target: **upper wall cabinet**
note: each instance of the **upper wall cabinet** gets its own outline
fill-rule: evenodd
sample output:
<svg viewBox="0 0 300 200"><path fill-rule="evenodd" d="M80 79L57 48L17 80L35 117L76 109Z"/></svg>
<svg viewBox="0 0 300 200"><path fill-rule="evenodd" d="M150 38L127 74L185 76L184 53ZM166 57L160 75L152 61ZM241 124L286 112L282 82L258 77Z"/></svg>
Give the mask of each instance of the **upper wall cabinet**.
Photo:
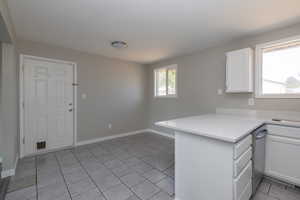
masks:
<svg viewBox="0 0 300 200"><path fill-rule="evenodd" d="M246 48L244 49L228 52L226 54L226 92L229 93L236 93L253 92L253 50L250 48Z"/></svg>

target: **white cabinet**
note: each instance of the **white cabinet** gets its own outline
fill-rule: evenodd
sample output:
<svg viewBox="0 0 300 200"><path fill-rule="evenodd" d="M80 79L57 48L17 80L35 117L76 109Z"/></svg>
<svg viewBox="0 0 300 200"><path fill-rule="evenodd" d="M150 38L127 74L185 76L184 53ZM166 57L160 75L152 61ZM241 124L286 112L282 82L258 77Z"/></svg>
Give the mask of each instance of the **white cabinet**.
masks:
<svg viewBox="0 0 300 200"><path fill-rule="evenodd" d="M267 136L266 147L266 166L265 173L270 176L296 185L300 186L300 128L286 127L282 126L270 125L268 127L269 135Z"/></svg>
<svg viewBox="0 0 300 200"><path fill-rule="evenodd" d="M249 200L251 196L252 192L252 152L252 135L250 135L245 138L233 146L233 170L233 187L234 191L233 198L235 200Z"/></svg>
<svg viewBox="0 0 300 200"><path fill-rule="evenodd" d="M244 196L244 192L247 191L248 191L248 185L251 184L252 176L252 162L251 160L236 179L234 179L234 199L237 200L245 199L249 200L252 192L251 190L250 194L246 197L248 198L241 198Z"/></svg>
<svg viewBox="0 0 300 200"><path fill-rule="evenodd" d="M176 182L175 187L176 199L185 200L218 200L222 199L227 200L249 200L252 193L252 150L251 146L252 142L252 135L249 136L237 143L231 143L183 132L175 132L175 161L176 159L175 176Z"/></svg>
<svg viewBox="0 0 300 200"><path fill-rule="evenodd" d="M244 49L228 52L226 54L226 92L229 93L234 93L253 92L253 50L250 48L246 48Z"/></svg>

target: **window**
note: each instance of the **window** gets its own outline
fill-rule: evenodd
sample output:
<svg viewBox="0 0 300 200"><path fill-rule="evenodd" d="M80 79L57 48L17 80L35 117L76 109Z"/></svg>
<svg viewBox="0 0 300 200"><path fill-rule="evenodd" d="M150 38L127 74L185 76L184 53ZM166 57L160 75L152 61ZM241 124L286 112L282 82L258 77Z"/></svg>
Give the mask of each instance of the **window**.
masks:
<svg viewBox="0 0 300 200"><path fill-rule="evenodd" d="M170 66L154 69L154 96L157 97L176 97L177 95L177 65L172 65Z"/></svg>
<svg viewBox="0 0 300 200"><path fill-rule="evenodd" d="M256 89L256 96L259 98L300 98L300 36L295 38L291 38L283 40L260 45L256 47Z"/></svg>

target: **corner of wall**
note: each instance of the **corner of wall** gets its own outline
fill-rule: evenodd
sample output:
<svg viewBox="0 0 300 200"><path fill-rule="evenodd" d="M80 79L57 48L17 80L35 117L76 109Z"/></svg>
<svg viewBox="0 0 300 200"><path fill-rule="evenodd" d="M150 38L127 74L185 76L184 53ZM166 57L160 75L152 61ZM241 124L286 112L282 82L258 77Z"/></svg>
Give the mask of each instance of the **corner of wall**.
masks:
<svg viewBox="0 0 300 200"><path fill-rule="evenodd" d="M4 172L3 172L5 176L9 176L14 174L17 163L19 157L18 152L18 132L19 134L18 121L19 116L18 107L18 83L15 81L18 80L18 73L16 60L15 55L15 49L13 44L2 43L1 48L2 53L1 66L1 72L0 76L1 84L0 96L1 122L1 141L0 152L2 152Z"/></svg>
<svg viewBox="0 0 300 200"><path fill-rule="evenodd" d="M17 42L15 29L11 19L10 12L8 8L7 1L5 0L0 0L0 13L3 19L6 26L8 32L10 36L11 42L16 45Z"/></svg>

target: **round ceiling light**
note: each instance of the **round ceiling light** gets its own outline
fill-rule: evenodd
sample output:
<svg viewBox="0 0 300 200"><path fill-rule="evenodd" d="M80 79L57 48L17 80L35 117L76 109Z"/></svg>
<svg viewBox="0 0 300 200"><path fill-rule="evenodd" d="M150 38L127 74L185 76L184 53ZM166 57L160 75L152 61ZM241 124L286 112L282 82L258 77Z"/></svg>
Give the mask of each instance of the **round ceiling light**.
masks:
<svg viewBox="0 0 300 200"><path fill-rule="evenodd" d="M111 46L115 48L120 49L128 47L127 43L123 41L113 41L112 43L111 41Z"/></svg>

